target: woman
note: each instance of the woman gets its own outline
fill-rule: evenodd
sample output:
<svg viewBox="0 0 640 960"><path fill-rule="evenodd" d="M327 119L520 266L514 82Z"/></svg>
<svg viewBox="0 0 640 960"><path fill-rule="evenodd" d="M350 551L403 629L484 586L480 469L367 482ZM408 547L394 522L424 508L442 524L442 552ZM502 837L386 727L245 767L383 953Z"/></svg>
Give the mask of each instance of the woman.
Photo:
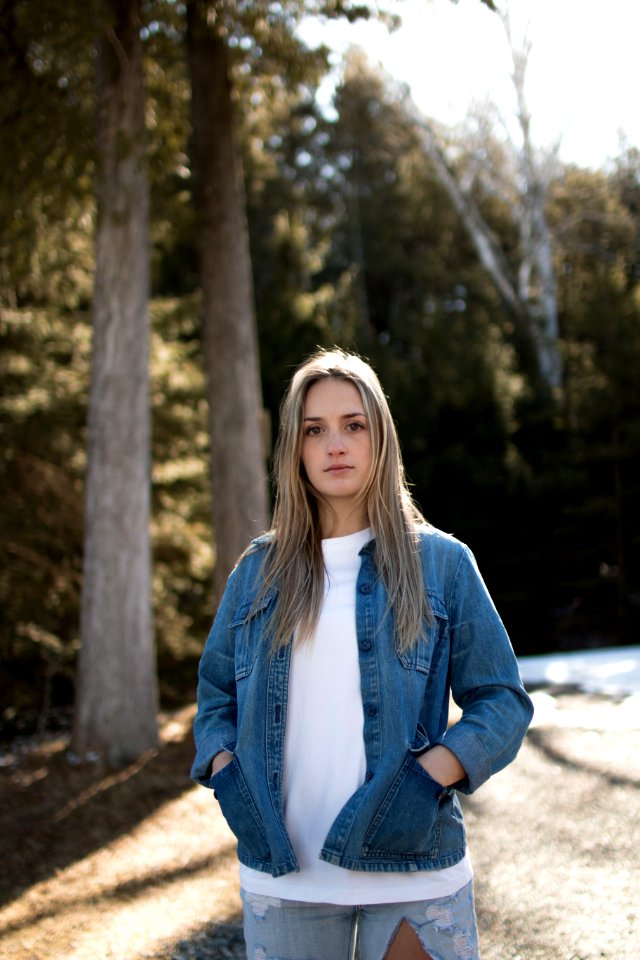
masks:
<svg viewBox="0 0 640 960"><path fill-rule="evenodd" d="M336 350L319 352L297 369L283 403L275 464L277 488L272 531L251 543L229 579L200 663L193 777L213 790L238 841L247 956L252 960L347 960L357 928L361 960L430 957L434 960L474 960L478 954L471 871L457 791L470 793L515 757L531 718L531 703L522 686L510 642L467 547L427 524L408 493L394 424L382 388L372 368L356 355ZM462 709L462 718L448 729L449 692Z"/></svg>

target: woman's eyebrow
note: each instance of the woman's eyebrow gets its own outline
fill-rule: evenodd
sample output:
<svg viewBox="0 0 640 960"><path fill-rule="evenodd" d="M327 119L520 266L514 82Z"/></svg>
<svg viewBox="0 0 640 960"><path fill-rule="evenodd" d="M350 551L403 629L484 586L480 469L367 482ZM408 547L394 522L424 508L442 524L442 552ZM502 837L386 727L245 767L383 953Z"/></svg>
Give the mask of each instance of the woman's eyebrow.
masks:
<svg viewBox="0 0 640 960"><path fill-rule="evenodd" d="M362 412L357 411L352 413L348 413L340 415L340 419L350 419L354 417L361 417L366 419L366 414ZM305 421L319 421L325 418L322 416L306 416L302 419Z"/></svg>

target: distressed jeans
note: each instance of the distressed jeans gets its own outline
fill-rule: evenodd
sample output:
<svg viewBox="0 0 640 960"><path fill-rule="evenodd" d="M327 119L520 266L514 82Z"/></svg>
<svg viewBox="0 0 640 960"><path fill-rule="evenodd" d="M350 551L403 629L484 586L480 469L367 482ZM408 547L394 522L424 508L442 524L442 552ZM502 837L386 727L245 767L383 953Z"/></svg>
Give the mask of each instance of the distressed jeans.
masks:
<svg viewBox="0 0 640 960"><path fill-rule="evenodd" d="M473 886L471 881L454 895L425 901L355 906L308 903L242 892L247 960L349 960L353 956L366 960L383 960L402 921L406 919L414 930L431 960L479 960L478 938L473 895ZM357 951L353 952L357 930Z"/></svg>

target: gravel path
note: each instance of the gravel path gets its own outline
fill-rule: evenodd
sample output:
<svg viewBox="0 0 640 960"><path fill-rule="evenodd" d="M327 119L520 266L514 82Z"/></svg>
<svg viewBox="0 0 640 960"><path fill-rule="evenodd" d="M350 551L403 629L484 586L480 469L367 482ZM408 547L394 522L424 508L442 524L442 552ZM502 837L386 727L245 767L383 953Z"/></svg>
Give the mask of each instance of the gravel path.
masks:
<svg viewBox="0 0 640 960"><path fill-rule="evenodd" d="M116 774L68 766L65 741L53 741L0 755L0 838L5 840L0 862L0 956L5 960L223 960L244 958L234 842L209 792L189 785L192 708L165 718L161 751ZM554 699L539 693L539 723L531 730L516 762L464 801L474 868L483 960L640 960L640 698L619 703L608 698L558 691Z"/></svg>
<svg viewBox="0 0 640 960"><path fill-rule="evenodd" d="M602 699L570 696L560 699L560 708L549 724L532 728L517 762L489 782L467 804L467 817L476 872L477 897L483 960L640 960L640 715L631 716L627 706Z"/></svg>
<svg viewBox="0 0 640 960"><path fill-rule="evenodd" d="M546 721L531 730L516 763L489 781L475 796L465 799L465 811L476 878L476 894L483 960L640 960L640 709L606 698L564 693L550 701L540 697ZM154 955L155 960L213 960L244 957L239 925L230 925L177 944L172 950Z"/></svg>

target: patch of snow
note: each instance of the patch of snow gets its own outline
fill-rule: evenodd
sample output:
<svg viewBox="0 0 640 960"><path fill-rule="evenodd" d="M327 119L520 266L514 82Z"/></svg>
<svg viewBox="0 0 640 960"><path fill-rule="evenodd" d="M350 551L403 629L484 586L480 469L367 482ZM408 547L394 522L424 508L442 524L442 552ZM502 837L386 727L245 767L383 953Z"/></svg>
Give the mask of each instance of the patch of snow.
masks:
<svg viewBox="0 0 640 960"><path fill-rule="evenodd" d="M550 725L603 731L640 729L640 647L623 647L553 654L519 658L520 671L526 687L538 687L571 686L583 692L621 698L619 703L587 705L567 711L560 710L557 700L548 692L541 688L530 693L534 706L533 726Z"/></svg>
<svg viewBox="0 0 640 960"><path fill-rule="evenodd" d="M519 658L519 664L522 677L526 686L575 686L585 692L621 696L640 694L640 647L618 647L584 651L577 651Z"/></svg>

